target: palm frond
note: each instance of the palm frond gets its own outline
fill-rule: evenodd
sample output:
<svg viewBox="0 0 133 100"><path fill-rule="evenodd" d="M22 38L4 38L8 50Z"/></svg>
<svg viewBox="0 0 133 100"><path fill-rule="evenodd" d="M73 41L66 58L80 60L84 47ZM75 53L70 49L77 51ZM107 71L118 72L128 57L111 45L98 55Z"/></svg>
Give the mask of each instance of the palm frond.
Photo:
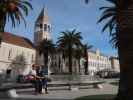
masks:
<svg viewBox="0 0 133 100"><path fill-rule="evenodd" d="M113 16L112 13L107 13L109 14L104 15L99 19L97 23L99 23L108 18Z"/></svg>
<svg viewBox="0 0 133 100"><path fill-rule="evenodd" d="M31 9L33 9L32 5L30 5L32 4L26 1L21 1L25 6L26 4L28 8L29 7Z"/></svg>
<svg viewBox="0 0 133 100"><path fill-rule="evenodd" d="M115 15L116 13L116 8L114 7L110 7L109 9L103 10L102 14L105 15L110 13L111 14Z"/></svg>
<svg viewBox="0 0 133 100"><path fill-rule="evenodd" d="M118 46L119 42L118 44L118 33L116 32L111 34L113 35L112 36L109 42L112 44L112 47L117 48L118 48L119 44Z"/></svg>
<svg viewBox="0 0 133 100"><path fill-rule="evenodd" d="M8 16L12 21L12 27L13 27L17 26L15 25L16 21L15 20L14 15L15 14L12 13L8 14Z"/></svg>
<svg viewBox="0 0 133 100"><path fill-rule="evenodd" d="M116 5L117 1L118 0L105 0L111 3Z"/></svg>
<svg viewBox="0 0 133 100"><path fill-rule="evenodd" d="M111 34L111 32L112 32L114 24L113 23L113 22L115 18L113 16L104 26L102 30L103 33L108 27Z"/></svg>
<svg viewBox="0 0 133 100"><path fill-rule="evenodd" d="M109 7L100 7L99 10L105 10L111 8Z"/></svg>

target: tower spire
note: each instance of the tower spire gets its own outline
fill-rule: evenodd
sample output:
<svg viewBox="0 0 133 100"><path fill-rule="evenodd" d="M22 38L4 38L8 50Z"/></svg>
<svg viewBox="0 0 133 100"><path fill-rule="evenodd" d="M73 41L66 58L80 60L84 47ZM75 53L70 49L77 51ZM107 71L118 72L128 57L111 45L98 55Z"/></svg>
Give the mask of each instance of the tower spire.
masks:
<svg viewBox="0 0 133 100"><path fill-rule="evenodd" d="M36 21L40 21L38 20L43 21L44 19L47 23L49 20L49 19L47 11L46 6L44 6L41 11Z"/></svg>
<svg viewBox="0 0 133 100"><path fill-rule="evenodd" d="M43 6L43 12L45 16L46 8L45 3Z"/></svg>

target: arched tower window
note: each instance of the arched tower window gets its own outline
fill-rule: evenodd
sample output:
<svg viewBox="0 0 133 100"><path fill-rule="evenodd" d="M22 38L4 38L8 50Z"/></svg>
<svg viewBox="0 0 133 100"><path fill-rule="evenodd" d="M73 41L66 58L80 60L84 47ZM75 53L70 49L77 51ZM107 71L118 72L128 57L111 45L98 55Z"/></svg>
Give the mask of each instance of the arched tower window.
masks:
<svg viewBox="0 0 133 100"><path fill-rule="evenodd" d="M44 31L47 31L47 24L44 24Z"/></svg>
<svg viewBox="0 0 133 100"><path fill-rule="evenodd" d="M41 23L40 25L40 29L42 29L43 25Z"/></svg>
<svg viewBox="0 0 133 100"><path fill-rule="evenodd" d="M50 25L48 25L48 32L52 31L51 30Z"/></svg>

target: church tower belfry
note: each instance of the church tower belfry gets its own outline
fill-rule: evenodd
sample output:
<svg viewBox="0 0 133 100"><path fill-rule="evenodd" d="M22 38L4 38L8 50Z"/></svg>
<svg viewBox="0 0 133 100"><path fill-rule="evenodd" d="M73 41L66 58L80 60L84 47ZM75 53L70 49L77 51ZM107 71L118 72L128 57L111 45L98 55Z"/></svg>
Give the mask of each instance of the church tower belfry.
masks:
<svg viewBox="0 0 133 100"><path fill-rule="evenodd" d="M49 39L47 40L51 39L50 32L51 34L51 23L50 25L49 19L46 8L44 7L41 11L41 12L38 17L35 23L35 27L34 32L35 30L34 37L34 41L35 45L37 45L44 39Z"/></svg>

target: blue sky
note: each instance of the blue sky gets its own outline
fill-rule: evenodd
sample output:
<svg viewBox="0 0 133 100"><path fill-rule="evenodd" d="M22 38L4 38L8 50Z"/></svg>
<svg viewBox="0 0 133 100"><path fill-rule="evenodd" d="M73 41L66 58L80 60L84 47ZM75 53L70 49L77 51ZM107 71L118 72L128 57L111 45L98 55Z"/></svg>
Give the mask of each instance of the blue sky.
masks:
<svg viewBox="0 0 133 100"><path fill-rule="evenodd" d="M99 48L102 53L109 55L117 55L116 50L112 49L111 44L108 43L109 39L108 32L103 33L101 32L102 26L105 24L97 24L97 20L98 20L101 14L100 10L99 12L99 7L104 6L111 5L108 3L104 1L106 0L90 0L90 2L88 5L84 4L84 0L31 0L31 2L33 6L34 9L33 10L29 12L29 14L26 18L27 23L27 27L24 26L24 23L22 23L18 26L16 28L12 28L11 25L11 23L9 21L6 25L6 31L17 34L23 36L24 36L32 40L33 40L34 32L34 24L41 10L44 6L47 8L50 21L52 25L52 31L51 35L54 41L55 42L60 35L61 30L62 31L74 29L78 29L76 30L82 32L83 42L86 43L90 44L94 46L94 49Z"/></svg>

